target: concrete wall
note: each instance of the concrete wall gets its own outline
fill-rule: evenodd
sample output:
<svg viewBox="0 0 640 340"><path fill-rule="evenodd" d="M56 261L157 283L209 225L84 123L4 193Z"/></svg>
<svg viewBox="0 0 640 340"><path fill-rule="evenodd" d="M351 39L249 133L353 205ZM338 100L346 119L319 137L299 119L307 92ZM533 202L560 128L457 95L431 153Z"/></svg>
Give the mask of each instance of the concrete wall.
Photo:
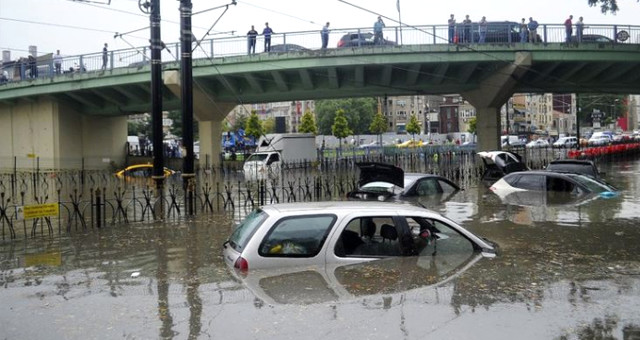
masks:
<svg viewBox="0 0 640 340"><path fill-rule="evenodd" d="M14 166L21 170L38 169L79 169L83 166L87 169L112 169L111 163L124 164L127 129L127 116L113 117L82 116L74 109L49 99L42 99L35 101L21 101L13 105L0 105L0 135L2 139L0 146L0 170L11 170Z"/></svg>

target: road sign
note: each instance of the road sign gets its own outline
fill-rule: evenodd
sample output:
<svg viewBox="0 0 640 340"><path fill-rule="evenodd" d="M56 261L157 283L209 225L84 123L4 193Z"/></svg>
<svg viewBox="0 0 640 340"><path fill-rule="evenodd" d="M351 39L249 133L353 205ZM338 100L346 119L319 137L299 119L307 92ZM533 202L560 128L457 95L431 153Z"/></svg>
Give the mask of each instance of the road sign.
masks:
<svg viewBox="0 0 640 340"><path fill-rule="evenodd" d="M53 216L58 216L59 212L59 208L58 203L50 203L48 204L29 205L23 206L18 206L16 209L16 216L18 220L38 218Z"/></svg>

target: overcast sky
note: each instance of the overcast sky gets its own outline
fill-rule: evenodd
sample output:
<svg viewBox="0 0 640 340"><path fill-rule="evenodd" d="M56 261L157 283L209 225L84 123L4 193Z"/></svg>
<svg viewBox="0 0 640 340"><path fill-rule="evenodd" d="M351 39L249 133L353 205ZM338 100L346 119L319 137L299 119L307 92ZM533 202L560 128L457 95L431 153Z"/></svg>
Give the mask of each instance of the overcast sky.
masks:
<svg viewBox="0 0 640 340"><path fill-rule="evenodd" d="M54 52L58 48L64 56L98 52L104 43L108 43L111 50L148 45L149 29L127 35L125 39L113 38L116 32L124 33L149 26L149 18L138 9L138 0L112 0L110 5L98 5L109 0L95 0L85 3L69 0L0 0L0 50L11 50L12 59L26 55L30 45L37 45L39 54ZM402 22L413 25L445 24L450 14L454 14L460 22L467 13L475 22L485 15L489 21L518 20L523 17L533 16L541 23L561 24L571 13L576 19L583 15L587 24L637 24L640 17L640 5L634 0L618 0L621 11L616 15L602 15L599 8L589 7L586 0L539 0L533 1L511 0L449 0L445 1L413 0L400 0ZM260 33L266 20L276 33L309 30L319 30L329 20L332 28L371 27L376 18L375 14L359 9L337 0L268 0L237 0L237 6L231 6L211 32L235 31L236 35L244 36L253 24ZM161 0L163 42L168 44L179 41L179 0ZM397 19L396 0L344 0L361 7ZM194 33L197 38L201 38L221 14L223 9L219 9L193 16ZM222 0L192 0L195 12L231 3ZM387 26L395 25L391 20L386 20Z"/></svg>

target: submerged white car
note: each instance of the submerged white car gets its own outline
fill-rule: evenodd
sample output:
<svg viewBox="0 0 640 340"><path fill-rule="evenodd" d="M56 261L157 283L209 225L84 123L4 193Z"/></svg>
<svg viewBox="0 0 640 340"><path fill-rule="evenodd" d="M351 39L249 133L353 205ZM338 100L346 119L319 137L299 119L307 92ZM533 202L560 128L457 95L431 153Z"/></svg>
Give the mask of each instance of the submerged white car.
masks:
<svg viewBox="0 0 640 340"><path fill-rule="evenodd" d="M224 261L230 267L242 272L257 269L335 264L345 265L392 257L449 254L458 252L482 254L486 256L495 256L496 246L491 242L475 235L451 220L433 211L411 204L375 202L334 201L325 202L290 203L267 205L253 211L233 232L223 246Z"/></svg>

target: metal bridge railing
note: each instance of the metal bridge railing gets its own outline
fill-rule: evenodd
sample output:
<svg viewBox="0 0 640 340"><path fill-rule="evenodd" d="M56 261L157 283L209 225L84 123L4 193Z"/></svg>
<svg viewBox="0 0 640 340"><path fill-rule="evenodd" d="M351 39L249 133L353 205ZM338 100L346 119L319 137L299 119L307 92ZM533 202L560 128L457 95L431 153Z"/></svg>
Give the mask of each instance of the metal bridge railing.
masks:
<svg viewBox="0 0 640 340"><path fill-rule="evenodd" d="M52 54L38 57L34 65L26 58L2 64L2 69L8 72L8 78L0 84L45 77L67 77L85 73L97 73L122 68L140 68L149 64L150 50L148 46L109 51L107 66L103 69L102 51L74 56L66 56L62 58L61 72L57 73L55 67ZM278 48L278 52L264 53L263 48L264 38L258 35L255 56L260 58L276 55L288 54L293 55L313 55L322 52L321 45L320 31L303 31L274 34L271 39L272 50ZM445 25L419 25L421 26L386 27L383 32L384 38L394 44L403 46L422 45L449 45L449 27ZM226 37L207 39L193 43L193 61L247 55L247 36L230 36ZM593 25L589 24L584 27L583 35L602 40L597 42L586 40L574 44L640 44L640 26L630 25ZM521 44L517 22L494 23L488 26L486 44ZM372 27L361 28L339 28L330 30L329 50L338 48L338 42L345 34L360 34L363 38L362 42L352 44L351 49L370 48ZM565 42L565 27L561 24L541 24L537 31L542 44ZM479 45L479 28L476 22L470 26L469 39L464 38L465 27L459 23L455 28L455 43L470 47L459 51L471 51ZM168 43L162 53L162 60L166 63L179 61L180 43ZM290 44L302 46L302 52ZM576 31L574 24L574 36Z"/></svg>

